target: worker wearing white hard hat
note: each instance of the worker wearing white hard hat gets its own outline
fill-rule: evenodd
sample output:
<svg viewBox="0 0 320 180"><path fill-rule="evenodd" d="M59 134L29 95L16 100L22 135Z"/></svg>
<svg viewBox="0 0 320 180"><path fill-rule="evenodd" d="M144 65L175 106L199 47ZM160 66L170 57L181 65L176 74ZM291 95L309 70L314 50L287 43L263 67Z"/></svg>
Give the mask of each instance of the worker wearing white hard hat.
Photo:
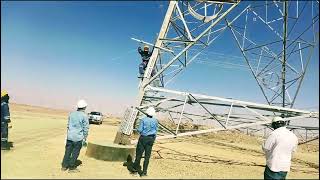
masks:
<svg viewBox="0 0 320 180"><path fill-rule="evenodd" d="M144 45L143 49L143 51L141 47L138 47L138 51L141 56L143 62L144 61L149 61L150 58L152 54L154 48L150 51L149 52L149 47L148 45Z"/></svg>
<svg viewBox="0 0 320 180"><path fill-rule="evenodd" d="M87 103L83 100L79 100L77 104L77 108L81 108L79 109L87 107Z"/></svg>
<svg viewBox="0 0 320 180"><path fill-rule="evenodd" d="M64 171L68 169L69 169L69 172L78 172L77 166L76 164L81 148L86 145L86 140L88 135L89 127L89 123L87 115L85 111L87 104L85 100L79 100L77 104L77 110L73 112L70 113L68 120L67 135L67 139L65 149L65 154L62 163L62 170Z"/></svg>
<svg viewBox="0 0 320 180"><path fill-rule="evenodd" d="M148 45L144 45L143 49L143 51L141 47L138 47L138 51L141 56L142 61L139 65L139 78L143 78L144 74L150 58L154 49L154 48L150 51L149 52L149 47ZM153 72L152 70L153 75L155 74L154 70Z"/></svg>
<svg viewBox="0 0 320 180"><path fill-rule="evenodd" d="M152 117L155 116L155 112L156 113L154 108L153 107L149 107L146 112L147 114L148 115Z"/></svg>
<svg viewBox="0 0 320 180"><path fill-rule="evenodd" d="M298 139L294 133L289 130L285 127L286 123L283 118L277 116L272 119L271 125L274 130L270 134L265 141L262 146L263 151L265 152L266 158L266 167L264 173L264 179L285 179L287 174L290 170L292 154L296 150L298 143Z"/></svg>
<svg viewBox="0 0 320 180"><path fill-rule="evenodd" d="M149 51L149 46L147 45L144 46L144 51Z"/></svg>
<svg viewBox="0 0 320 180"><path fill-rule="evenodd" d="M158 128L158 121L154 117L156 114L154 107L149 107L146 111L146 117L142 118L140 121L138 129L137 129L140 134L136 150L136 158L133 164L133 168L138 172L140 176L145 176L147 175L147 171L152 149L156 136ZM142 156L143 152L145 155L142 171L141 168L140 163Z"/></svg>

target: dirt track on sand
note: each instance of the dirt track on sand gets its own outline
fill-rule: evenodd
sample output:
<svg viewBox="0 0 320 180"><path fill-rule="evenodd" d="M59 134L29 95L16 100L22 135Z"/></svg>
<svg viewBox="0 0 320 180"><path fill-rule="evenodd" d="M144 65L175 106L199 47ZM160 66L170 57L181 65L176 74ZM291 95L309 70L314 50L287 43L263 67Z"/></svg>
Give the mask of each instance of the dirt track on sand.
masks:
<svg viewBox="0 0 320 180"><path fill-rule="evenodd" d="M1 151L1 178L94 178L124 178L139 179L140 177L134 176L129 174L126 168L122 166L122 162L109 162L96 160L85 156L86 147L82 149L79 158L84 163L79 167L80 173L70 173L60 171L60 165L64 152L67 118L68 112L24 105L11 104L12 124L13 128L10 129L9 140L14 142L14 148L10 151ZM259 179L263 178L263 174L265 162L264 156L261 149L261 139L233 132L220 132L212 135L176 139L157 142L154 146L148 172L148 178L229 178ZM302 145L298 147L298 151L294 155L291 171L286 178L295 178L297 179L306 178L319 179L319 143L317 141L312 143ZM92 139L101 140L112 141L118 128L116 118L107 118L102 125L90 125L88 141Z"/></svg>

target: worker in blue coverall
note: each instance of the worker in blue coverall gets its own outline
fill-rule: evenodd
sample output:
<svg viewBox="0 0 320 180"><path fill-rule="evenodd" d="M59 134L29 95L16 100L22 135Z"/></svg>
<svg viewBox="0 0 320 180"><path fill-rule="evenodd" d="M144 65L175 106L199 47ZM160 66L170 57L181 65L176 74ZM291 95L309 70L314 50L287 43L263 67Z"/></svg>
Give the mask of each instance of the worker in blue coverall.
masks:
<svg viewBox="0 0 320 180"><path fill-rule="evenodd" d="M133 168L138 172L140 176L147 176L147 170L149 162L150 156L151 158L151 153L154 142L155 141L158 128L158 123L157 119L154 118L155 114L155 110L153 107L149 107L146 112L147 116L141 119L139 125L138 129L137 129L140 135L137 146L136 151L136 156L135 160L133 164ZM142 154L145 153L144 161L143 165L143 169L141 172L140 160L141 162Z"/></svg>
<svg viewBox="0 0 320 180"><path fill-rule="evenodd" d="M69 169L69 172L80 172L78 171L76 163L82 146L86 146L86 140L88 135L89 129L89 123L87 115L85 112L86 106L87 108L87 103L83 100L79 100L77 106L77 110L73 112L70 113L68 120L67 133L67 137L65 149L65 154L62 163L62 171L67 171L65 170Z"/></svg>
<svg viewBox="0 0 320 180"><path fill-rule="evenodd" d="M145 70L147 66L151 56L154 49L154 47L150 52L149 50L149 46L145 45L143 51L140 46L138 49L138 51L141 56L142 61L139 65L139 71L140 77L138 78L142 78L144 76ZM152 76L156 73L155 72L153 69L151 76Z"/></svg>
<svg viewBox="0 0 320 180"><path fill-rule="evenodd" d="M152 54L153 50L153 48L150 52L149 50L149 46L145 45L143 51L142 51L141 47L138 47L138 51L141 56L143 62L144 61L149 61L150 58Z"/></svg>
<svg viewBox="0 0 320 180"><path fill-rule="evenodd" d="M9 104L8 106L9 100L9 96L6 90L1 90L1 149L4 150L10 150L10 145L8 142L8 123L10 123L11 122L10 117Z"/></svg>

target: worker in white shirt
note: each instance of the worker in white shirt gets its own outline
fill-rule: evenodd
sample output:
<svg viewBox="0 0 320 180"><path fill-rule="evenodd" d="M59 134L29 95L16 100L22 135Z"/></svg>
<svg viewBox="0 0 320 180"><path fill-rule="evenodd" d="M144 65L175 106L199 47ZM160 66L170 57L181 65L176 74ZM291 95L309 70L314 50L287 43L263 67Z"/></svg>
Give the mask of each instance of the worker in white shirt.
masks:
<svg viewBox="0 0 320 180"><path fill-rule="evenodd" d="M274 117L271 125L274 130L268 137L263 144L262 148L265 153L266 157L266 167L264 173L264 179L285 179L287 174L290 170L292 154L296 150L298 143L298 139L296 135L285 127L286 123L281 117Z"/></svg>

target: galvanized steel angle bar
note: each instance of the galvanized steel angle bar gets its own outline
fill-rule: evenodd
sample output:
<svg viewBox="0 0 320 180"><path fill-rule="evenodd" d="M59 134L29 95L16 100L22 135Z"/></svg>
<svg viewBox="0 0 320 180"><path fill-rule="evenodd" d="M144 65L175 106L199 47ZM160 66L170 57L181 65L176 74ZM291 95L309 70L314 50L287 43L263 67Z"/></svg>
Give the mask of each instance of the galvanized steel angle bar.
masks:
<svg viewBox="0 0 320 180"><path fill-rule="evenodd" d="M188 95L193 98L199 105L213 117L222 127L226 128L225 125L224 125L220 122L221 121L217 119L217 117L213 114L200 102L191 94Z"/></svg>
<svg viewBox="0 0 320 180"><path fill-rule="evenodd" d="M251 109L244 105L242 105L243 107L252 112L260 117L265 121L271 121L271 119L266 118L266 117L252 109Z"/></svg>
<svg viewBox="0 0 320 180"><path fill-rule="evenodd" d="M175 133L176 134L178 134L179 127L181 122L182 116L184 112L185 107L188 97L188 95L185 95L185 100L183 105L182 110L180 114L179 120L177 126Z"/></svg>
<svg viewBox="0 0 320 180"><path fill-rule="evenodd" d="M291 106L290 104L290 108L292 108L295 101L298 93L300 89L302 82L306 72L307 68L312 56L312 53L315 47L314 47L310 49L309 58L308 56L307 62L304 69L302 73L302 76L299 82L298 87L293 99L292 104ZM319 40L319 34L318 32L316 36L317 38L317 43Z"/></svg>
<svg viewBox="0 0 320 180"><path fill-rule="evenodd" d="M268 24L270 23L266 23L260 15L251 8L248 9L251 10L252 13L257 17L266 25L270 28L270 30L274 32L282 41L283 39L283 37L270 25Z"/></svg>
<svg viewBox="0 0 320 180"><path fill-rule="evenodd" d="M282 62L282 60L281 60L279 55L275 54L272 50L271 51L268 47L264 46L260 48L264 50L264 53L265 51L268 55L269 54L280 62ZM233 33L234 38L238 41L238 39L234 32L238 33L240 36L244 38L251 43L255 45L258 45L251 40L246 37L242 36L244 35L242 34L238 31L235 29L230 25L231 26L228 26L231 30ZM292 67L288 64L286 63L287 66L292 70L298 74L298 71L297 71ZM244 50L240 47L242 46L239 46L240 50L242 51ZM226 21L228 22L227 19Z"/></svg>
<svg viewBox="0 0 320 180"><path fill-rule="evenodd" d="M228 127L228 123L231 113L233 107L233 103L231 103L230 107L226 121L225 126L226 127Z"/></svg>
<svg viewBox="0 0 320 180"><path fill-rule="evenodd" d="M193 39L190 32L187 24L186 23L182 13L179 7L179 5L177 5L176 7L176 11L177 10L181 20L183 23L185 29L187 33L188 37L190 41L193 41Z"/></svg>
<svg viewBox="0 0 320 180"><path fill-rule="evenodd" d="M310 25L297 37L293 40L292 39L292 43L291 41L290 44L285 47L288 48L299 39L300 39L301 36L305 33L312 27L313 27L313 26L319 19L319 15L318 15L314 18L318 18ZM280 56L283 52L283 49L282 51L276 56Z"/></svg>
<svg viewBox="0 0 320 180"><path fill-rule="evenodd" d="M234 30L230 25L226 19L228 26L232 32L233 35L235 40L236 40L237 44L241 51L245 59L245 60L249 67L251 72L252 73L254 77L257 82L257 83L265 98L269 105L271 103L268 98L267 95L266 95L264 90L257 77L253 69L250 64L249 60L247 56L241 47L239 40L237 39L235 34L234 31Z"/></svg>
<svg viewBox="0 0 320 180"><path fill-rule="evenodd" d="M268 111L273 111L277 110L282 111L294 112L307 114L310 113L315 113L311 111L309 111L296 109L280 107L276 106L272 106L264 104L255 103L251 102L243 101L232 99L204 95L192 93L193 96L197 98L201 98L219 101L230 103L234 102L234 104L245 105L248 107L253 108L260 109ZM180 95L190 94L189 95L189 97L191 93L183 92L172 90L167 89L163 88L159 88L150 86L148 86L149 89L156 90L162 92Z"/></svg>

